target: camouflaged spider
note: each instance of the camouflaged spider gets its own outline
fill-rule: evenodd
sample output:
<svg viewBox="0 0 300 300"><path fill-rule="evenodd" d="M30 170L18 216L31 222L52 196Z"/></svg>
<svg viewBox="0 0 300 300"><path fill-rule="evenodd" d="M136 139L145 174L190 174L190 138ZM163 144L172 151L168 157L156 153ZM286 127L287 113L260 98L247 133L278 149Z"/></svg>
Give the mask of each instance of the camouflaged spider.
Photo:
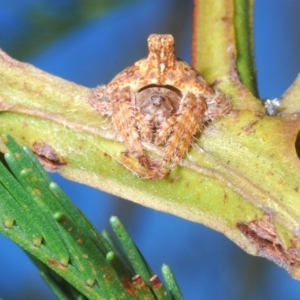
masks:
<svg viewBox="0 0 300 300"><path fill-rule="evenodd" d="M168 175L169 171L176 166L187 151L195 134L205 121L217 118L231 111L231 103L225 95L209 86L198 72L186 63L176 58L173 37L169 35L151 34L148 39L149 54L147 58L141 60L128 67L116 76L108 85L97 87L90 96L89 103L102 115L107 115L111 116L116 130L123 140L128 150L127 154L134 156L123 155L121 163L137 175L144 178L161 179ZM162 160L155 159L145 154L142 141L164 146L164 155Z"/></svg>

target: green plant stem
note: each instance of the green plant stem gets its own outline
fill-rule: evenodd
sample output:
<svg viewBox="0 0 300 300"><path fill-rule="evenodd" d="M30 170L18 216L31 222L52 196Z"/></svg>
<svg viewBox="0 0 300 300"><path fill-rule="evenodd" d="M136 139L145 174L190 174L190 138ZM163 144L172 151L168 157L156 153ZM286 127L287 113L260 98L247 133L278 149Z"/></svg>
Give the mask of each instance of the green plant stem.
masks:
<svg viewBox="0 0 300 300"><path fill-rule="evenodd" d="M253 12L254 0L234 0L234 30L236 38L236 42L237 54L236 61L237 71L239 75L241 82L252 92L254 96L258 95L257 89L256 78L256 74L254 61L253 56Z"/></svg>
<svg viewBox="0 0 300 300"><path fill-rule="evenodd" d="M193 65L204 77L208 82L231 96L235 108L244 110L247 109L263 112L263 108L260 101L255 98L256 93L255 75L252 50L252 34L251 34L253 14L252 4L252 0L222 0L218 1L210 0L195 0L194 18L193 25L193 38L192 51Z"/></svg>

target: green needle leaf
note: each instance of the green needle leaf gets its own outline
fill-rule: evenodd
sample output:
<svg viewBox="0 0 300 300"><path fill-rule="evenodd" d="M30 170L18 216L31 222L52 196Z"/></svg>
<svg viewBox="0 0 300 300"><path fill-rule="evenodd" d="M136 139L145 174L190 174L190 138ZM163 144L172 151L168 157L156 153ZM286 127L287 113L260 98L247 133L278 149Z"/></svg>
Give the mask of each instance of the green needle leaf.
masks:
<svg viewBox="0 0 300 300"><path fill-rule="evenodd" d="M76 288L69 284L66 280L59 276L52 270L40 261L33 256L28 253L26 254L28 254L30 258L38 268L40 273L40 275L49 287L53 292L57 298L59 300L87 300L87 298L80 293Z"/></svg>
<svg viewBox="0 0 300 300"><path fill-rule="evenodd" d="M166 285L171 295L173 300L183 300L183 297L181 293L178 285L173 274L173 273L168 265L164 264L163 263L162 270L163 278L164 278Z"/></svg>
<svg viewBox="0 0 300 300"><path fill-rule="evenodd" d="M1 219L2 223L6 229L12 229L13 225L17 225L15 227L21 228L20 232L23 237L31 241L32 245L39 247L41 243L43 238L41 233L35 225L29 227L28 225L30 218L27 213L22 212L23 209L16 200L20 196L24 195L18 191L13 195L8 192L13 188L10 184L16 183L10 180L10 175L4 167L0 164L0 199L1 199L0 203ZM2 174L6 174L6 176L4 178Z"/></svg>
<svg viewBox="0 0 300 300"><path fill-rule="evenodd" d="M84 299L84 295L91 299L161 299L169 299L168 292L159 280L157 276L153 276L148 265L119 220L115 217L111 217L111 224L122 243L126 253L107 231L103 231L103 237L78 209L73 204L56 184L52 182L50 178L28 148L19 146L8 134L1 138L11 152L5 154L5 159L13 175L0 162L0 219L2 223L0 227L0 232L7 236L22 246L29 254L40 270L42 276L60 300L69 299L75 300ZM53 276L53 271L66 280ZM82 294L75 291L67 282L79 290ZM137 276L131 277L135 274L142 274ZM141 276L145 277L145 281Z"/></svg>
<svg viewBox="0 0 300 300"><path fill-rule="evenodd" d="M165 300L169 300L170 298L168 293L165 287L160 280L157 275L154 275L151 279L151 284L153 288L153 291L157 299Z"/></svg>
<svg viewBox="0 0 300 300"><path fill-rule="evenodd" d="M45 243L53 254L53 258L57 259L62 265L67 266L69 259L69 254L63 242L57 234L58 227L49 213L48 209L43 201L42 197L43 193L49 194L43 186L31 188L29 185L26 186L26 179L28 180L28 184L33 184L32 180L26 175L29 175L29 171L25 170L19 171L20 166L17 161L19 155L14 155L10 153L5 153L5 159L9 166L16 176L21 181L22 187L16 184L8 188L24 196L15 198L19 202L20 206L25 208L24 211L29 217L30 221L41 231ZM12 175L5 175L12 178ZM47 196L47 200L52 199ZM28 227L27 223L26 227Z"/></svg>
<svg viewBox="0 0 300 300"><path fill-rule="evenodd" d="M147 284L140 275L137 275L133 277L133 284L135 287L138 292L139 290L140 299L156 299L156 298L149 288Z"/></svg>
<svg viewBox="0 0 300 300"><path fill-rule="evenodd" d="M129 271L132 277L133 275L134 277L135 273L125 253L123 248L122 248L120 242L119 244L109 231L104 229L101 234L102 236L107 242L108 247L107 248L107 252L113 251L111 252L113 252L121 259L123 263Z"/></svg>
<svg viewBox="0 0 300 300"><path fill-rule="evenodd" d="M131 263L136 274L137 274L141 275L144 281L149 285L150 285L150 279L153 275L153 273L149 270L147 265L145 263L144 259L140 253L140 252L130 237L123 225L117 217L114 216L110 218L110 223L116 235L120 241L124 249L128 256L128 258Z"/></svg>
<svg viewBox="0 0 300 300"><path fill-rule="evenodd" d="M113 268L113 269L117 271L117 274L123 285L129 293L133 294L131 295L135 294L135 289L132 282L132 276L126 266L118 256L112 251L111 251L107 253L106 258L109 263Z"/></svg>
<svg viewBox="0 0 300 300"><path fill-rule="evenodd" d="M56 183L52 182L49 184L49 188L53 195L60 203L64 209L68 213L68 217L72 219L81 230L85 231L85 232L101 252L104 256L107 252L107 248L108 246L106 240L99 234L97 230L85 216L81 212L72 202L61 189Z"/></svg>

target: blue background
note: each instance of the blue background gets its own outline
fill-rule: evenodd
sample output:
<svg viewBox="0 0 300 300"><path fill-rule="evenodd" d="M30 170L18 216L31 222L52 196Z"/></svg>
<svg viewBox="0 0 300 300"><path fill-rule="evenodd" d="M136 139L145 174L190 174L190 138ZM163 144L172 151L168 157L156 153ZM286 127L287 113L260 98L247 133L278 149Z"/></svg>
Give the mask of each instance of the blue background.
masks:
<svg viewBox="0 0 300 300"><path fill-rule="evenodd" d="M294 280L282 269L264 259L249 256L222 235L200 224L193 223L174 216L148 209L79 184L65 180L57 175L53 175L54 179L100 230L109 227L108 220L111 215L118 215L158 276L162 263L166 263L172 267L185 299L246 299L300 299L300 283ZM26 55L17 51L33 42L32 35L39 38L40 30L38 23L33 24L24 17L37 3L45 6L47 14L63 17L70 16L70 9L76 1L0 0L0 46L11 54L16 52L15 58L32 63L37 67L71 81L91 87L107 82L119 71L147 54L146 38L151 33L170 33L174 35L177 43L177 55L190 63L191 24L192 0L167 0L119 1L120 5L61 34L50 42L36 46L36 51ZM291 84L299 72L300 66L299 44L300 12L300 1L284 0L257 0L255 11L255 52L258 74L259 96L271 98L280 97ZM5 237L0 236L0 299L56 299L40 278L37 270L21 249Z"/></svg>

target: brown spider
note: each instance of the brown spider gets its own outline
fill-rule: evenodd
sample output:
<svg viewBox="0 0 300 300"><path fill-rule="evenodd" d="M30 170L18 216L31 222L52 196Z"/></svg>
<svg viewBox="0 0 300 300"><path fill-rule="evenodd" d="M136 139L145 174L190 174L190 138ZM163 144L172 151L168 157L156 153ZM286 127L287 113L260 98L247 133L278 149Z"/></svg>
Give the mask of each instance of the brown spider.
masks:
<svg viewBox="0 0 300 300"><path fill-rule="evenodd" d="M116 130L123 140L128 150L127 154L122 156L122 163L137 175L144 178L159 179L164 178L179 162L188 149L195 134L205 121L217 118L231 111L231 103L225 95L209 86L198 72L186 63L175 57L174 38L170 35L151 34L148 39L149 54L147 58L141 60L128 67L116 76L108 85L97 87L90 96L89 103L102 115L107 115L111 116ZM162 160L155 159L145 154L142 141L164 146L164 156ZM134 155L131 158L128 154Z"/></svg>

